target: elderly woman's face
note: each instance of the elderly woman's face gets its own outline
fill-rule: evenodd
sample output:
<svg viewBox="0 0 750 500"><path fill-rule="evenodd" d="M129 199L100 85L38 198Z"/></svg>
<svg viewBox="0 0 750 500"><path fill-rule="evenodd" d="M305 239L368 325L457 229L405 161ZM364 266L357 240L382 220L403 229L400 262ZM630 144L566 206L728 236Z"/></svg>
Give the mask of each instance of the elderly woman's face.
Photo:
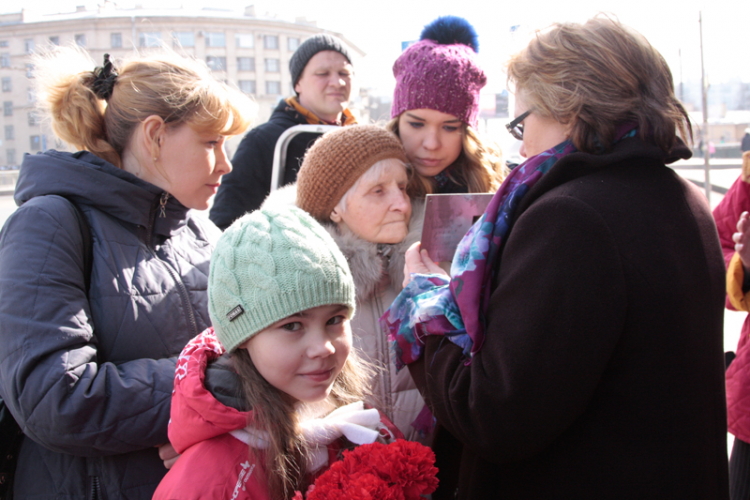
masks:
<svg viewBox="0 0 750 500"><path fill-rule="evenodd" d="M545 117L536 112L532 109L530 114L523 121L523 141L520 151L521 156L528 158L535 156L555 146L568 139L570 132L570 125L565 125L549 117ZM529 109L525 101L523 92L519 92L516 96L515 118L521 115Z"/></svg>
<svg viewBox="0 0 750 500"><path fill-rule="evenodd" d="M411 204L406 192L408 178L405 166L399 160L384 160L385 165L380 176L374 178L365 174L347 196L343 207L341 202L334 209L330 218L338 224L347 226L351 231L364 240L375 243L398 243L404 240L408 233L408 225L411 214Z"/></svg>

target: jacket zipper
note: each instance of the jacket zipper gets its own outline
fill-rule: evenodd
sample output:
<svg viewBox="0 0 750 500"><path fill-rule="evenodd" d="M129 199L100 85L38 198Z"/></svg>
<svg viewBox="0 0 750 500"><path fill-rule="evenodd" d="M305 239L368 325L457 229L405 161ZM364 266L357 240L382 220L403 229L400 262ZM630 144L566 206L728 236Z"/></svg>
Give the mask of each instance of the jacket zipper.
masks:
<svg viewBox="0 0 750 500"><path fill-rule="evenodd" d="M146 247L152 256L165 267L177 285L178 290L185 310L187 314L192 336L196 336L199 333L193 307L189 299L189 295L185 286L181 278L175 270L166 262L160 259L156 253L152 245L152 236L154 229L156 216L158 207L160 213L160 217L166 217L166 205L170 195L164 191L159 198L152 204L149 216L146 239Z"/></svg>
<svg viewBox="0 0 750 500"><path fill-rule="evenodd" d="M189 295L185 286L180 277L168 263L163 261L150 249L155 258L161 262L168 271L177 285L182 300L187 314L192 334L191 338L198 335L199 333L194 313L193 307L189 299Z"/></svg>
<svg viewBox="0 0 750 500"><path fill-rule="evenodd" d="M164 218L166 218L166 205L170 196L168 192L163 192L160 198L159 205L160 203L160 213L159 217Z"/></svg>
<svg viewBox="0 0 750 500"><path fill-rule="evenodd" d="M103 500L104 497L102 496L100 480L98 476L90 476L90 500Z"/></svg>
<svg viewBox="0 0 750 500"><path fill-rule="evenodd" d="M378 338L378 348L382 357L385 369L381 372L384 380L381 389L382 403L388 417L393 421L393 412L391 394L391 374L390 365L391 361L390 356L390 352L387 341L383 341L386 337L379 324L378 320L384 313L380 294L376 293L373 297L373 302L376 310L375 323L375 331L379 333Z"/></svg>

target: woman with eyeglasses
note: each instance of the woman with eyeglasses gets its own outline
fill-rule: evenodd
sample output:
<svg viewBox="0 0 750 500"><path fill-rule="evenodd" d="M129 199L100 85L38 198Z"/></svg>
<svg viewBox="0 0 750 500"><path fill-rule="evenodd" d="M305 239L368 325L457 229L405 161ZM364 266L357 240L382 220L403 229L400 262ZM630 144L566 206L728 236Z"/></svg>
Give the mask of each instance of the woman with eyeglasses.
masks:
<svg viewBox="0 0 750 500"><path fill-rule="evenodd" d="M446 451L436 439L435 449L456 458L452 470L440 472L457 478L457 490L441 484L438 498L575 499L728 498L723 348L724 262L710 210L701 192L666 165L691 153L683 141L692 135L688 115L675 96L671 73L663 58L644 37L610 18L598 17L583 24L558 24L540 33L508 63L508 78L516 93L516 118L508 127L524 142L520 153L528 159L510 173L486 211L461 242L448 277L415 244L406 255L411 280L383 318L401 363L407 365L441 427L447 429L459 444Z"/></svg>
<svg viewBox="0 0 750 500"><path fill-rule="evenodd" d="M451 15L437 19L424 28L419 41L405 50L394 64L393 71L396 81L390 122L385 127L400 137L410 163L416 172L410 185L410 191L416 198L431 193L466 193L495 192L505 176L499 149L493 144L480 138L477 132L479 113L479 92L486 83L486 75L477 62L478 42L476 32L466 20Z"/></svg>

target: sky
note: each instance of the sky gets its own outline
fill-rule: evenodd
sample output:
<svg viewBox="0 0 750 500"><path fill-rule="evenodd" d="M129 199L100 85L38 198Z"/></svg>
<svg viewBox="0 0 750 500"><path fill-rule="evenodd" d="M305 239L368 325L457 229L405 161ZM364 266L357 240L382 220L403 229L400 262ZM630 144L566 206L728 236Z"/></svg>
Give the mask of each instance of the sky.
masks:
<svg viewBox="0 0 750 500"><path fill-rule="evenodd" d="M750 19L750 2L737 0L625 0L590 0L566 1L539 0L508 2L494 2L490 0L380 0L367 2L359 0L210 0L211 7L242 11L246 5L254 4L257 16L267 14L286 20L303 17L317 22L318 27L341 33L367 55L355 69L359 85L370 88L374 95L390 95L394 84L391 67L401 51L401 41L417 40L423 27L440 15L457 15L465 18L474 25L479 37L479 59L488 76L487 93L496 93L505 88L504 64L510 55L523 47L536 29L542 29L556 22L581 22L601 12L611 15L642 33L663 55L671 67L676 85L681 81L699 81L701 76L699 12L702 17L705 66L709 84L739 79L750 83L750 31L746 26ZM95 8L98 0L22 0L27 8L48 13L69 12L79 5ZM117 5L126 9L140 3L152 7L178 7L203 8L208 0L119 0ZM1 12L14 12L6 7L0 6ZM511 26L519 26L512 35Z"/></svg>

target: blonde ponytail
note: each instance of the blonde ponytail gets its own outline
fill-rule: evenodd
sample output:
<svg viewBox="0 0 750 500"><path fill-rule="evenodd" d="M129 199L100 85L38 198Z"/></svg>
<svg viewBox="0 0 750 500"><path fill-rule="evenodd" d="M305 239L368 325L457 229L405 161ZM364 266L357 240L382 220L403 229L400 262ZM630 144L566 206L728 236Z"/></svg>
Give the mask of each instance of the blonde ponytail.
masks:
<svg viewBox="0 0 750 500"><path fill-rule="evenodd" d="M248 128L253 109L252 103L244 94L215 79L204 63L181 56L164 47L145 56L138 55L124 61L116 72L120 74L110 81L108 91L95 93L95 63L84 50L76 47L57 47L35 56L38 107L50 118L53 130L59 138L77 148L89 151L117 166L122 167L121 158L137 125L152 115L160 116L169 126L188 123L203 131L227 136L240 134Z"/></svg>
<svg viewBox="0 0 750 500"><path fill-rule="evenodd" d="M51 121L52 128L56 136L78 149L87 150L120 167L120 157L107 140L104 122L106 102L98 98L91 88L94 77L93 70L94 62L84 50L72 47L61 47L52 52L41 53L35 57L35 75L37 106Z"/></svg>

